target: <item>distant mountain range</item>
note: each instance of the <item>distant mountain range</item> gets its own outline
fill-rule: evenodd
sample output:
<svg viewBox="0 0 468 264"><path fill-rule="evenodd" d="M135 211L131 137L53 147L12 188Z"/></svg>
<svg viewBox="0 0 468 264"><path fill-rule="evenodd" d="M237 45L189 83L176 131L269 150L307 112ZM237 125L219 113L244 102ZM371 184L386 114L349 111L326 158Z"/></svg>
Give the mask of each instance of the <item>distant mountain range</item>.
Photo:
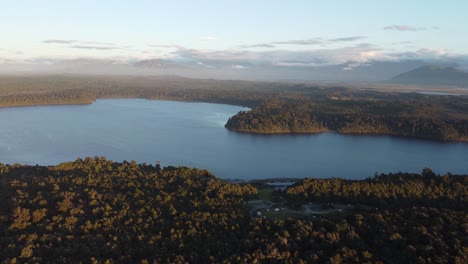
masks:
<svg viewBox="0 0 468 264"><path fill-rule="evenodd" d="M468 73L457 69L451 66L434 66L425 65L427 66L422 66L415 69L398 75L394 77L389 80L390 83L404 84L423 85L428 85L433 86L437 85L460 86L468 86Z"/></svg>
<svg viewBox="0 0 468 264"><path fill-rule="evenodd" d="M176 69L187 68L183 65L169 60L157 59L151 59L149 60L143 60L133 63L133 66L140 68L149 69Z"/></svg>
<svg viewBox="0 0 468 264"><path fill-rule="evenodd" d="M335 65L311 66L299 66L277 65L265 62L257 63L246 61L201 60L153 59L134 61L119 61L110 59L82 58L66 60L40 59L24 63L17 63L0 59L0 74L73 74L96 75L125 75L144 76L171 75L192 78L203 78L263 81L288 81L311 82L382 82L398 84L468 86L468 73L459 70L451 66L427 66L427 62L419 60L393 61L373 61L363 64L351 62Z"/></svg>
<svg viewBox="0 0 468 264"><path fill-rule="evenodd" d="M139 75L178 75L183 77L196 78L233 79L249 80L272 81L313 81L336 82L377 82L386 80L398 74L415 68L425 64L421 61L382 62L377 61L364 65L355 66L351 68L352 62L338 65L317 66L313 67L309 66L284 66L265 63L236 62L228 61L212 61L208 60L200 61L192 61L161 59L149 59L126 63L112 63L104 60L101 64L95 63L91 64L88 60L78 60L72 63L66 63L67 65L76 64L74 69L67 68L67 71L83 72L87 74L98 73L122 74L123 73Z"/></svg>

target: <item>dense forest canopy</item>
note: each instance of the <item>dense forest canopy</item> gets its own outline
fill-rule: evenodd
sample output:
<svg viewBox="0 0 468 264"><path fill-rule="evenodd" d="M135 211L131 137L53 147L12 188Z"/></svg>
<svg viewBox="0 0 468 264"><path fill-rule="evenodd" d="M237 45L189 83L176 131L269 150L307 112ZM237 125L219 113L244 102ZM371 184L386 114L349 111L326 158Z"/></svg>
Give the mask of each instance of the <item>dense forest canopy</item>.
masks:
<svg viewBox="0 0 468 264"><path fill-rule="evenodd" d="M462 96L447 96L429 95L408 92L408 91L421 89L413 87L388 87L376 85L326 84L314 84L278 82L259 82L232 80L190 79L172 76L96 76L74 75L50 75L0 76L0 107L35 105L45 105L83 103L92 103L95 99L114 98L139 98L169 100L217 102L222 103L243 105L252 107L273 99L289 100L324 101L333 99L350 100L348 99L371 101L415 101L447 106L452 102L464 102L466 98Z"/></svg>
<svg viewBox="0 0 468 264"><path fill-rule="evenodd" d="M1 209L0 226L0 259L10 259L15 257L19 259L46 262L52 261L69 263L81 260L89 261L94 258L102 261L108 259L120 262L133 262L137 260L149 259L170 262L188 261L202 263L239 250L225 238L238 236L245 224L245 215L242 205L242 197L255 194L255 189L247 184L242 186L227 183L213 177L208 171L179 167L169 167L162 169L158 166L146 165L139 165L134 162L115 163L102 158L86 158L52 167L6 166L0 164L2 201L6 203Z"/></svg>
<svg viewBox="0 0 468 264"><path fill-rule="evenodd" d="M385 101L332 100L314 102L302 100L295 101L270 101L263 103L249 111L239 113L228 120L226 128L240 132L261 133L316 133L330 131L334 131L342 133L363 134L382 134L423 138L441 140L468 141L468 102L455 101L451 104L439 105L425 102Z"/></svg>
<svg viewBox="0 0 468 264"><path fill-rule="evenodd" d="M250 184L233 184L218 179L207 171L182 167L166 167L130 162L116 163L104 158L94 157L47 167L0 164L0 259L3 263L26 262L69 263L73 262L98 263L132 262L137 263L328 263L467 263L468 238L467 213L468 176L436 175L426 168L422 174L402 174L382 175L360 181L349 181L338 179L303 179L283 192L290 207L311 203L349 203L353 206L345 213L335 213L316 218L308 216L280 220L251 216L244 203L251 199L257 199L258 190Z"/></svg>
<svg viewBox="0 0 468 264"><path fill-rule="evenodd" d="M364 180L326 179L315 179L309 178L301 181L288 189L286 193L291 203L295 201L330 202L355 203L377 206L399 208L415 206L437 206L461 210L466 209L466 196L468 192L468 177L457 177L449 174L442 176L437 176L430 169L425 168L421 174L415 174L401 173L377 176Z"/></svg>

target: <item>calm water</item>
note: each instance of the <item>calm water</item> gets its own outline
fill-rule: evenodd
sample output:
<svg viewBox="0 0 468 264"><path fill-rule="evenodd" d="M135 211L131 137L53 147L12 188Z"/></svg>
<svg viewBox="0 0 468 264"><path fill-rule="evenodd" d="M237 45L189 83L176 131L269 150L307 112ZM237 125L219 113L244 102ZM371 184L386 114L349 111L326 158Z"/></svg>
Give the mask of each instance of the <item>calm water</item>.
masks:
<svg viewBox="0 0 468 264"><path fill-rule="evenodd" d="M162 101L150 101L138 99L119 99L117 100L100 100L91 105L81 106L49 106L12 108L0 109L0 163L55 164L80 157L100 155L116 161L124 160L153 163L159 159L163 166L174 165L183 165L209 169L219 177L245 179L283 177L329 177L364 178L379 173L404 171L419 172L426 166L430 167L437 173L468 173L468 143L447 143L382 136L346 136L333 133L314 135L289 135L261 136L235 133L225 129L224 125L228 118L244 108L233 106L215 104Z"/></svg>

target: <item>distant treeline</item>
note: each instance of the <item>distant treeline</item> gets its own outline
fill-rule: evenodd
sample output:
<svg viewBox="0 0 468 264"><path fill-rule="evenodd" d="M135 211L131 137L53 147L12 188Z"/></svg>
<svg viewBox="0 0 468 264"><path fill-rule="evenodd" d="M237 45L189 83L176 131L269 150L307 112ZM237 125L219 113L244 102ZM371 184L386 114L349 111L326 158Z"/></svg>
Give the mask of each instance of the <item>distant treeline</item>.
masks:
<svg viewBox="0 0 468 264"><path fill-rule="evenodd" d="M249 111L239 113L228 120L226 128L240 132L261 133L271 134L276 133L316 133L330 131L355 134L380 134L415 137L440 140L468 141L468 103L455 100L451 103L431 103L423 101L376 101L354 100L337 100L317 101L313 102L304 100L284 101L273 100L263 103Z"/></svg>
<svg viewBox="0 0 468 264"><path fill-rule="evenodd" d="M255 133L314 133L328 131L336 131L342 133L371 134L383 134L418 137L430 139L468 141L468 98L463 96L441 96L406 93L365 91L340 87L270 82L258 82L223 80L201 80L172 77L91 76L0 76L0 107L40 105L89 104L98 99L113 98L134 98L221 103L252 107L252 111L240 113L227 122L226 127L232 130Z"/></svg>
<svg viewBox="0 0 468 264"><path fill-rule="evenodd" d="M32 75L28 76L0 76L0 107L6 107L34 105L92 103L97 99L114 98L137 98L186 101L197 101L232 104L253 107L271 100L303 100L311 102L324 101L335 99L350 100L405 101L428 102L437 105L466 101L464 97L446 96L432 96L414 93L382 92L352 89L342 86L285 83L275 82L258 82L231 80L191 79L167 76L92 76L70 75Z"/></svg>
<svg viewBox="0 0 468 264"><path fill-rule="evenodd" d="M305 179L285 191L291 206L312 201L321 203L344 202L361 204L344 212L321 218L305 217L283 220L251 218L243 202L256 196L257 190L249 184L231 184L216 178L207 171L182 167L166 167L130 162L116 163L96 156L47 167L0 164L0 263L241 263L467 263L467 176L436 176L426 168L421 175L411 174L382 175L375 178L359 181L348 181L337 179Z"/></svg>
<svg viewBox="0 0 468 264"><path fill-rule="evenodd" d="M276 97L282 89L281 84L240 81L200 80L188 79L177 77L151 77L111 76L0 76L0 107L69 104L88 104L93 102L97 99L116 98L138 98L168 100L193 101L220 103L248 106L253 106L264 100Z"/></svg>

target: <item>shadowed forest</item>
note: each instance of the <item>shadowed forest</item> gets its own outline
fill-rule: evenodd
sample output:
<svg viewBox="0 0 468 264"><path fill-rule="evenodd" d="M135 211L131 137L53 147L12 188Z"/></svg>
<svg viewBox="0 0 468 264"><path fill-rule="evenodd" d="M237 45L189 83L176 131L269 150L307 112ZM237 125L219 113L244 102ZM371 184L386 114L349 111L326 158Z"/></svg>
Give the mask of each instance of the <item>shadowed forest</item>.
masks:
<svg viewBox="0 0 468 264"><path fill-rule="evenodd" d="M331 131L350 134L382 134L440 140L468 141L468 120L463 113L467 113L468 104L464 102L454 102L445 106L415 101L406 102L402 101L369 101L333 100L313 102L297 100L298 101L270 101L262 104L246 112L241 112L228 120L226 128L241 132L268 134L283 133L317 133ZM441 112L441 107L446 107Z"/></svg>
<svg viewBox="0 0 468 264"><path fill-rule="evenodd" d="M282 220L251 216L245 205L246 200L257 199L258 191L252 184L234 184L218 179L207 171L182 167L168 167L130 162L117 163L98 157L81 159L50 167L0 164L0 192L2 204L0 212L0 257L5 263L26 262L68 263L72 262L99 263L131 262L138 263L332 263L466 263L468 246L466 204L468 176L436 175L427 167L421 174L389 174L358 181L335 179L303 179L283 191L274 191L286 200L287 206L293 208L310 203L348 203L352 205L348 211L320 216L289 217Z"/></svg>

